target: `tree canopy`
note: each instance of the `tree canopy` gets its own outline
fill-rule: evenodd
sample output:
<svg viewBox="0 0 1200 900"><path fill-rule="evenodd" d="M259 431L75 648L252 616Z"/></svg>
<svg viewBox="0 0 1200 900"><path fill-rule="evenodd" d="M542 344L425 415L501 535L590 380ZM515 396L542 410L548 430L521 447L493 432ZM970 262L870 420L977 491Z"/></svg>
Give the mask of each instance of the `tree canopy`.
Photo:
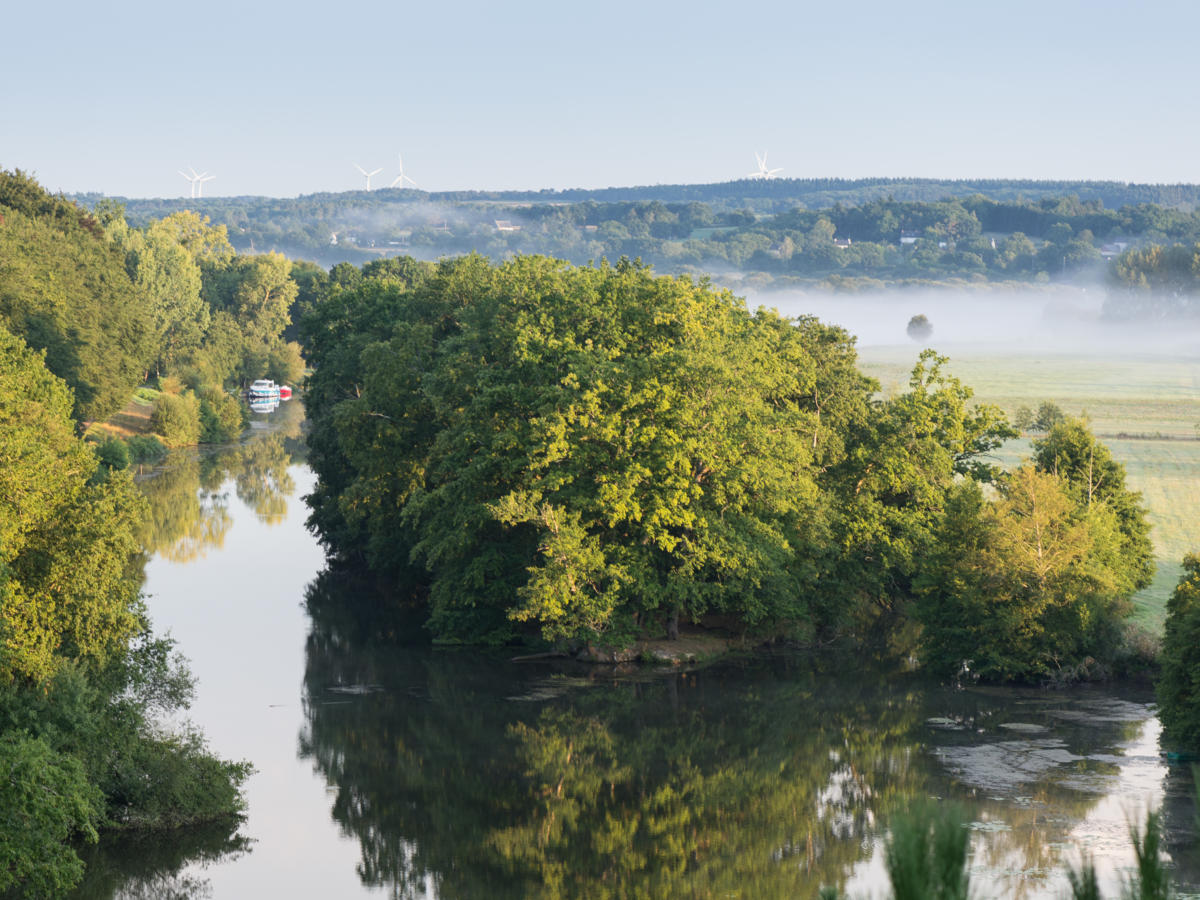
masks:
<svg viewBox="0 0 1200 900"><path fill-rule="evenodd" d="M813 630L847 621L857 604L909 599L913 576L955 477L991 478L984 455L1012 433L996 410L972 406L970 391L944 372L945 359L923 354L908 393L877 401L874 382L858 373L851 336L808 317L790 321L769 310L748 311L738 298L686 278L658 277L634 262L578 268L545 257L521 258L496 266L469 256L402 279L346 279L306 317L303 330L316 371L311 383L312 461L320 476L310 521L331 549L393 575L405 595L429 606L431 629L446 639L503 639L527 623L550 639L621 640L654 623L674 635L680 620L721 614L742 628Z"/></svg>
<svg viewBox="0 0 1200 900"><path fill-rule="evenodd" d="M69 389L43 366L42 355L26 347L20 340L0 327L0 682L22 679L46 680L65 658L104 659L139 629L140 571L129 563L141 551L135 535L144 504L128 477L119 473L99 483L92 478L99 464L90 448L74 436Z"/></svg>
<svg viewBox="0 0 1200 900"><path fill-rule="evenodd" d="M125 255L108 240L102 227L89 213L62 199L49 196L28 175L0 171L0 324L34 348L45 351L46 366L74 390L74 417L78 420L104 418L123 405L142 378L154 351L153 329L146 326L153 316L146 294L135 288L125 269Z"/></svg>

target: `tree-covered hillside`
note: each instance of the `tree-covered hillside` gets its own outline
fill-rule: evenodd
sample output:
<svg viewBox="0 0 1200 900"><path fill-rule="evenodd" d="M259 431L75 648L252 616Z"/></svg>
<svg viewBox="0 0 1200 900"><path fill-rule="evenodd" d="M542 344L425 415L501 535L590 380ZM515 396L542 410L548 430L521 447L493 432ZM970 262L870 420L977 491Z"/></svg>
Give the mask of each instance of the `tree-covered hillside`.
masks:
<svg viewBox="0 0 1200 900"><path fill-rule="evenodd" d="M227 228L232 243L240 252L276 251L329 265L403 255L433 258L477 252L499 260L518 254L547 254L582 264L598 259L639 258L665 272L718 274L734 271L753 276L755 288L819 283L872 285L936 281L997 281L1103 280L1106 261L1132 245L1200 240L1200 220L1195 213L1197 189L1190 186L1138 186L1082 182L950 182L876 179L863 181L750 180L712 185L554 192L425 192L389 189L306 196L291 200L260 198L128 201L130 220L141 225L184 208L199 209Z"/></svg>

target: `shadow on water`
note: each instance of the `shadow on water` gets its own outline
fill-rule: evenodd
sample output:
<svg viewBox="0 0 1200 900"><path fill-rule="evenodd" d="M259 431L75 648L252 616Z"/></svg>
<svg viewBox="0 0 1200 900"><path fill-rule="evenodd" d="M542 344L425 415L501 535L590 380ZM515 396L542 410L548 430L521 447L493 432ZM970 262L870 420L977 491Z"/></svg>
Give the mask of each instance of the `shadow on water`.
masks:
<svg viewBox="0 0 1200 900"><path fill-rule="evenodd" d="M208 880L196 873L196 866L218 861L230 861L251 849L249 840L237 834L238 822L226 822L162 833L106 836L101 845L82 848L79 852L86 865L84 880L70 896L79 900L107 900L112 897L127 900L192 900L213 895Z"/></svg>
<svg viewBox="0 0 1200 900"><path fill-rule="evenodd" d="M824 883L863 897L884 889L879 847L889 819L912 798L928 796L965 803L973 820L972 863L984 897L1058 896L1075 846L1126 854L1126 812L1165 790L1168 824L1194 815L1189 783L1173 784L1157 754L1157 727L1148 696L1095 690L1056 692L943 687L885 664L793 654L728 662L692 670L600 669L566 661L514 663L499 653L431 648L395 639L412 632L398 607L369 589L325 574L310 587L302 752L333 790L333 817L360 845L359 876L364 885L397 896L571 897L576 896L813 897ZM1190 882L1195 871L1195 844L1174 841L1178 875Z"/></svg>

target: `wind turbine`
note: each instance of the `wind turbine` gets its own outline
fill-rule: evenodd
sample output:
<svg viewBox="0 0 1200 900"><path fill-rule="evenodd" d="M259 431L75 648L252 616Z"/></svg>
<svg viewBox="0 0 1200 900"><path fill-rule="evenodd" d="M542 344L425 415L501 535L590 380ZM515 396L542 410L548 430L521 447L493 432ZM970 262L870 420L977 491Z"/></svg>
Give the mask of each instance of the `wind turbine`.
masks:
<svg viewBox="0 0 1200 900"><path fill-rule="evenodd" d="M403 187L403 182L407 181L415 188L417 187L416 183L408 176L404 174L402 158L398 153L399 167L399 174L389 186L390 188Z"/></svg>
<svg viewBox="0 0 1200 900"><path fill-rule="evenodd" d="M773 177L782 170L782 166L772 169L768 169L767 164L767 150L761 156L755 151L755 157L759 167L758 171L751 173L745 177L768 179Z"/></svg>
<svg viewBox="0 0 1200 900"><path fill-rule="evenodd" d="M192 199L202 198L202 184L217 177L206 173L197 173L194 168L189 167L190 175L180 170L179 174L181 174L186 180L190 182Z"/></svg>
<svg viewBox="0 0 1200 900"><path fill-rule="evenodd" d="M360 166L354 163L354 167L366 178L366 190L369 192L371 188L370 183L370 179L381 172L383 168L378 168L370 172L368 172Z"/></svg>

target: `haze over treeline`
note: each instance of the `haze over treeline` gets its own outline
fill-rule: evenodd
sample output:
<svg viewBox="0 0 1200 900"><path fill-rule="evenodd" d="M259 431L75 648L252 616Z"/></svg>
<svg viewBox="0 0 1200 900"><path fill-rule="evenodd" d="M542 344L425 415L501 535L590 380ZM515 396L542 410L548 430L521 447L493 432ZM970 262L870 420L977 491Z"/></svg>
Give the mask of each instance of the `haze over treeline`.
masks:
<svg viewBox="0 0 1200 900"><path fill-rule="evenodd" d="M581 264L600 259L639 258L662 272L709 276L742 292L818 285L840 291L874 290L891 285L1012 283L1027 284L1116 282L1135 289L1165 279L1174 291L1180 269L1173 261L1164 279L1151 272L1161 261L1147 256L1124 266L1112 261L1135 250L1200 242L1200 215L1194 212L1199 187L1084 182L834 181L751 179L726 184L586 191L425 193L413 190L378 190L316 195L290 200L255 198L125 201L131 223L148 222L186 207L200 211L228 229L234 248L247 253L274 251L327 265L405 255L428 260L474 252L498 259L521 255L547 255Z"/></svg>

